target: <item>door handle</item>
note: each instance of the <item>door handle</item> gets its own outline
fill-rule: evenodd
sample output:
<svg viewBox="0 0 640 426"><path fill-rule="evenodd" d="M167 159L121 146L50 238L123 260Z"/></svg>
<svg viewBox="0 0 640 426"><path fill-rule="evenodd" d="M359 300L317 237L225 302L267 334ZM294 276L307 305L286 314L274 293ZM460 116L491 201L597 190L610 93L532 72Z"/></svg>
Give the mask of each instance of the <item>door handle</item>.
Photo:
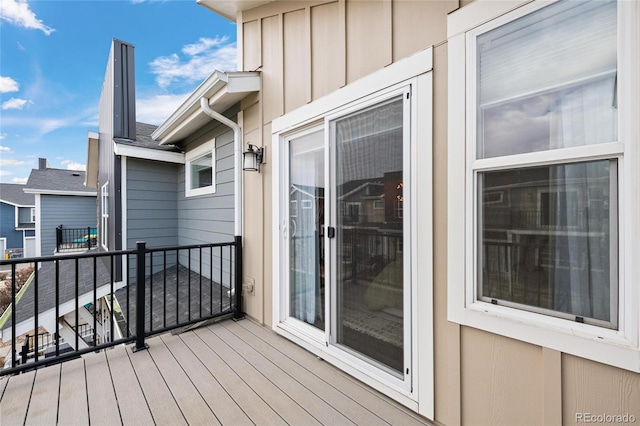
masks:
<svg viewBox="0 0 640 426"><path fill-rule="evenodd" d="M334 238L335 236L335 228L331 226L328 226L327 229L327 234L328 238Z"/></svg>

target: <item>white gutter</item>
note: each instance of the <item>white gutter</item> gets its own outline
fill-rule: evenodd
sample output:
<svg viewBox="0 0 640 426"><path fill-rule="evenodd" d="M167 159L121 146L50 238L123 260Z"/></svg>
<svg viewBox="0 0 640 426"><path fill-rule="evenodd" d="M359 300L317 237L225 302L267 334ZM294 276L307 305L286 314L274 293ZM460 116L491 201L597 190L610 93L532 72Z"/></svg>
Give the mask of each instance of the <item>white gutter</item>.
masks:
<svg viewBox="0 0 640 426"><path fill-rule="evenodd" d="M234 212L235 236L242 236L242 142L242 130L240 126L231 120L210 108L208 97L202 97L200 100L200 105L203 112L212 118L233 129L234 133Z"/></svg>

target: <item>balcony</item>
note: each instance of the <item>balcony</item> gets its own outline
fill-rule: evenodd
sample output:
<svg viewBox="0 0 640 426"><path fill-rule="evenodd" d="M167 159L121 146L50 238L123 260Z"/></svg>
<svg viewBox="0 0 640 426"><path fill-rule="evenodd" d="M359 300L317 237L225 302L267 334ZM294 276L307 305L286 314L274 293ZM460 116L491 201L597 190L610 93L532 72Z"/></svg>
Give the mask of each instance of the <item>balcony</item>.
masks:
<svg viewBox="0 0 640 426"><path fill-rule="evenodd" d="M168 424L428 424L425 419L252 320L230 321L230 317L241 318L240 282L242 259L241 242L238 237L231 243L149 249L142 243L134 250L114 252L97 252L42 258L6 260L1 263L11 266L13 282L19 262L32 262L37 265L32 279L19 290L12 284L11 308L2 323L3 337L12 349L6 368L0 371L0 421L2 425L25 424ZM50 282L48 269L55 272ZM44 328L49 334L35 332Z"/></svg>
<svg viewBox="0 0 640 426"><path fill-rule="evenodd" d="M66 253L76 251L85 251L97 246L97 228L93 228L89 227L85 228L65 228L61 225L56 228L56 253Z"/></svg>
<svg viewBox="0 0 640 426"><path fill-rule="evenodd" d="M54 366L0 379L0 410L2 425L25 424L137 424L212 424L232 425L253 424L367 424L428 424L426 420L264 327L246 319L238 322L224 321L177 334L162 334L148 340L149 350L133 352L129 346L122 345Z"/></svg>

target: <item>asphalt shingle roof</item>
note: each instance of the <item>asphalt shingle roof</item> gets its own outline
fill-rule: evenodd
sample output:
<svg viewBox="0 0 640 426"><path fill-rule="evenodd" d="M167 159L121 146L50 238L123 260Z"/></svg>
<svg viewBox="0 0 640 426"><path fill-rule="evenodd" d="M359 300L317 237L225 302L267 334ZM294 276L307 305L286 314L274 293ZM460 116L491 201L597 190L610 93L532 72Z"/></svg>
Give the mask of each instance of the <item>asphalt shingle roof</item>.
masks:
<svg viewBox="0 0 640 426"><path fill-rule="evenodd" d="M30 194L24 193L23 189L26 187L22 184L5 184L0 184L0 200L8 202L16 205L23 206L35 206L35 194Z"/></svg>
<svg viewBox="0 0 640 426"><path fill-rule="evenodd" d="M152 139L151 135L159 126L138 122L136 124L136 140L114 138L114 141L119 144L128 145L148 149L172 152L180 152L180 150L173 145L159 145L159 142Z"/></svg>
<svg viewBox="0 0 640 426"><path fill-rule="evenodd" d="M46 169L33 169L26 184L25 188L31 190L54 191L83 192L95 192L95 188L89 188L84 185L86 172L60 169L48 168Z"/></svg>

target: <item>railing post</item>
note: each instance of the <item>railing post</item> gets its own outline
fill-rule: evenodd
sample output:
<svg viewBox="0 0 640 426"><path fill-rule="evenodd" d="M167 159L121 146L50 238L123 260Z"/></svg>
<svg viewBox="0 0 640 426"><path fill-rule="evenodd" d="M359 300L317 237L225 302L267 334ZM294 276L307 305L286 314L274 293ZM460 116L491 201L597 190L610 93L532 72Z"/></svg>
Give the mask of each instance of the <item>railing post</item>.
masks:
<svg viewBox="0 0 640 426"><path fill-rule="evenodd" d="M136 341L133 353L144 349L148 349L148 345L144 342L145 332L145 278L146 256L146 242L137 242L136 283Z"/></svg>
<svg viewBox="0 0 640 426"><path fill-rule="evenodd" d="M243 272L242 264L243 260L242 251L242 236L235 236L235 248L236 252L235 273L235 309L233 319L237 321L244 318L242 310L242 305L241 301L242 295L242 276Z"/></svg>
<svg viewBox="0 0 640 426"><path fill-rule="evenodd" d="M21 358L21 364L26 364L27 362L29 350L29 341L30 335L27 334L24 342L22 347L22 351L20 352Z"/></svg>
<svg viewBox="0 0 640 426"><path fill-rule="evenodd" d="M60 250L60 247L62 243L62 225L59 225L56 229L56 250Z"/></svg>
<svg viewBox="0 0 640 426"><path fill-rule="evenodd" d="M89 248L91 247L91 227L87 227L87 236L86 247Z"/></svg>

